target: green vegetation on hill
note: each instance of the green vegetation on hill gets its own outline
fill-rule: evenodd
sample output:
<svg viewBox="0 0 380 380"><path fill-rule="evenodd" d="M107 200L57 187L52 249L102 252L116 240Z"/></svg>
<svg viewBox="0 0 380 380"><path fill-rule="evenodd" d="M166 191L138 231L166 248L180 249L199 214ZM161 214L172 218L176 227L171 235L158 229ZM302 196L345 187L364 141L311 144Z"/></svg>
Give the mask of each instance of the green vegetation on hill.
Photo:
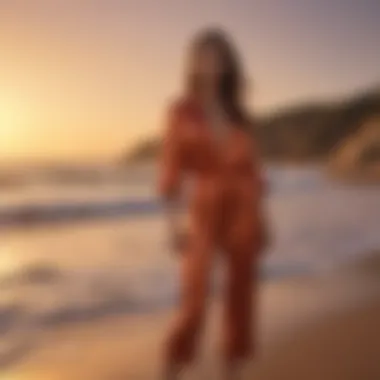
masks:
<svg viewBox="0 0 380 380"><path fill-rule="evenodd" d="M328 159L342 143L346 139L359 131L367 121L380 114L380 88L378 88L347 100L334 103L318 103L287 108L265 117L258 118L254 124L253 133L258 140L261 147L263 156L268 160L283 161L295 161L304 162ZM150 160L155 158L160 148L160 139L156 137L141 143L132 150L123 161L132 162ZM378 154L374 147L368 154L372 157L374 153Z"/></svg>

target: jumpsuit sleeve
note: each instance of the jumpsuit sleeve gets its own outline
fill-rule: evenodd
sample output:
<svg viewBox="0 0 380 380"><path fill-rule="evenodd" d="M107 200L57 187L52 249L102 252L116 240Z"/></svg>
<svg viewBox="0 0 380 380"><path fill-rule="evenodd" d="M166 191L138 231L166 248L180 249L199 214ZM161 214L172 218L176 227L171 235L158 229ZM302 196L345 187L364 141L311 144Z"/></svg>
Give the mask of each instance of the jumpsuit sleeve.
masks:
<svg viewBox="0 0 380 380"><path fill-rule="evenodd" d="M251 152L252 156L251 156L254 175L254 179L257 185L258 193L262 196L264 196L267 192L267 183L263 172L263 168L260 150L259 145L256 139L254 138L253 137L251 144Z"/></svg>
<svg viewBox="0 0 380 380"><path fill-rule="evenodd" d="M268 187L266 179L264 174L261 156L259 145L256 139L253 139L252 145L252 162L254 174L254 179L256 186L257 190L257 194L259 198L259 202L262 204L266 195L268 191ZM263 209L259 212L260 222L260 247L262 252L269 247L272 240L271 232L266 213Z"/></svg>
<svg viewBox="0 0 380 380"><path fill-rule="evenodd" d="M171 199L179 196L181 186L182 168L183 170L182 159L183 154L181 144L181 136L179 114L178 109L174 106L169 108L166 116L166 120L160 155L158 179L158 191L161 197L165 199Z"/></svg>

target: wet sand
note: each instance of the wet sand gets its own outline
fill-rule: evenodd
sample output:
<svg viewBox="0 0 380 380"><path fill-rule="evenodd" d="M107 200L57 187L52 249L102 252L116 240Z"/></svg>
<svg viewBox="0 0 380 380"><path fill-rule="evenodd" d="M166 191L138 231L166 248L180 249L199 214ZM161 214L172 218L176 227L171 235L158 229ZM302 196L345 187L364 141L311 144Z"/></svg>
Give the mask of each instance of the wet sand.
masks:
<svg viewBox="0 0 380 380"><path fill-rule="evenodd" d="M312 277L301 277L262 284L260 300L260 339L261 356L247 368L246 379L269 380L295 380L299 379L318 380L380 380L380 328L380 255L374 255L369 259L325 274ZM84 321L56 328L44 336L37 349L0 376L1 380L90 380L159 379L160 347L173 311L142 315L109 317L93 322ZM201 363L190 374L189 379L218 379L217 368L217 349L220 303L216 299L211 306L209 326L205 339Z"/></svg>

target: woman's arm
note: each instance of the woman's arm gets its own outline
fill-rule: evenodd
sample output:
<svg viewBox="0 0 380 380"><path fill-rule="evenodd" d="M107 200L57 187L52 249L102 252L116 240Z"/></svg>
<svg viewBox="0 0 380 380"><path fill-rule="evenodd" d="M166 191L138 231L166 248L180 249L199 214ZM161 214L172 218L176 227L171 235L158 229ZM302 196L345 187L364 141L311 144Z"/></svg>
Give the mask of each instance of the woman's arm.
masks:
<svg viewBox="0 0 380 380"><path fill-rule="evenodd" d="M158 190L160 195L165 201L178 199L180 195L182 180L181 182L182 172L182 155L180 121L180 116L177 107L173 106L169 108L166 118L160 155L159 172L159 179Z"/></svg>
<svg viewBox="0 0 380 380"><path fill-rule="evenodd" d="M266 195L268 191L268 187L266 179L264 173L261 155L259 147L257 140L254 137L251 141L251 158L253 167L253 171L254 179L256 183L258 193L262 198Z"/></svg>
<svg viewBox="0 0 380 380"><path fill-rule="evenodd" d="M266 178L264 173L261 155L259 147L257 140L254 137L252 140L252 160L254 180L255 180L257 192L261 206L259 212L261 213L260 217L261 229L260 235L261 243L261 251L264 252L270 245L272 240L270 228L264 205L265 200L264 199L268 192L268 186Z"/></svg>
<svg viewBox="0 0 380 380"><path fill-rule="evenodd" d="M172 247L176 251L180 249L183 243L182 231L180 227L180 209L183 171L183 153L181 143L180 116L178 107L172 106L168 112L164 133L159 168L159 178L158 191L163 201L167 220L169 237L171 241Z"/></svg>

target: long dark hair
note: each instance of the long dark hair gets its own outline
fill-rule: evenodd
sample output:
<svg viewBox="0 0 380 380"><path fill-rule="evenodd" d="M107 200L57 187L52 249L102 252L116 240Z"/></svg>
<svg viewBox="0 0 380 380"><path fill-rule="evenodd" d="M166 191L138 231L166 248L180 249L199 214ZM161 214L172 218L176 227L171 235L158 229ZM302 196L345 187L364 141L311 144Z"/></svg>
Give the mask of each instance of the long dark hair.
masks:
<svg viewBox="0 0 380 380"><path fill-rule="evenodd" d="M250 122L249 118L243 105L243 101L245 93L245 80L240 60L234 45L226 34L221 29L215 28L203 30L196 35L190 47L190 55L189 59L190 63L187 75L187 93L193 99L198 100L202 91L202 78L195 72L192 64L199 54L207 48L211 47L218 50L223 67L221 76L219 80L217 92L219 100L227 116L237 127L246 128L249 126Z"/></svg>

